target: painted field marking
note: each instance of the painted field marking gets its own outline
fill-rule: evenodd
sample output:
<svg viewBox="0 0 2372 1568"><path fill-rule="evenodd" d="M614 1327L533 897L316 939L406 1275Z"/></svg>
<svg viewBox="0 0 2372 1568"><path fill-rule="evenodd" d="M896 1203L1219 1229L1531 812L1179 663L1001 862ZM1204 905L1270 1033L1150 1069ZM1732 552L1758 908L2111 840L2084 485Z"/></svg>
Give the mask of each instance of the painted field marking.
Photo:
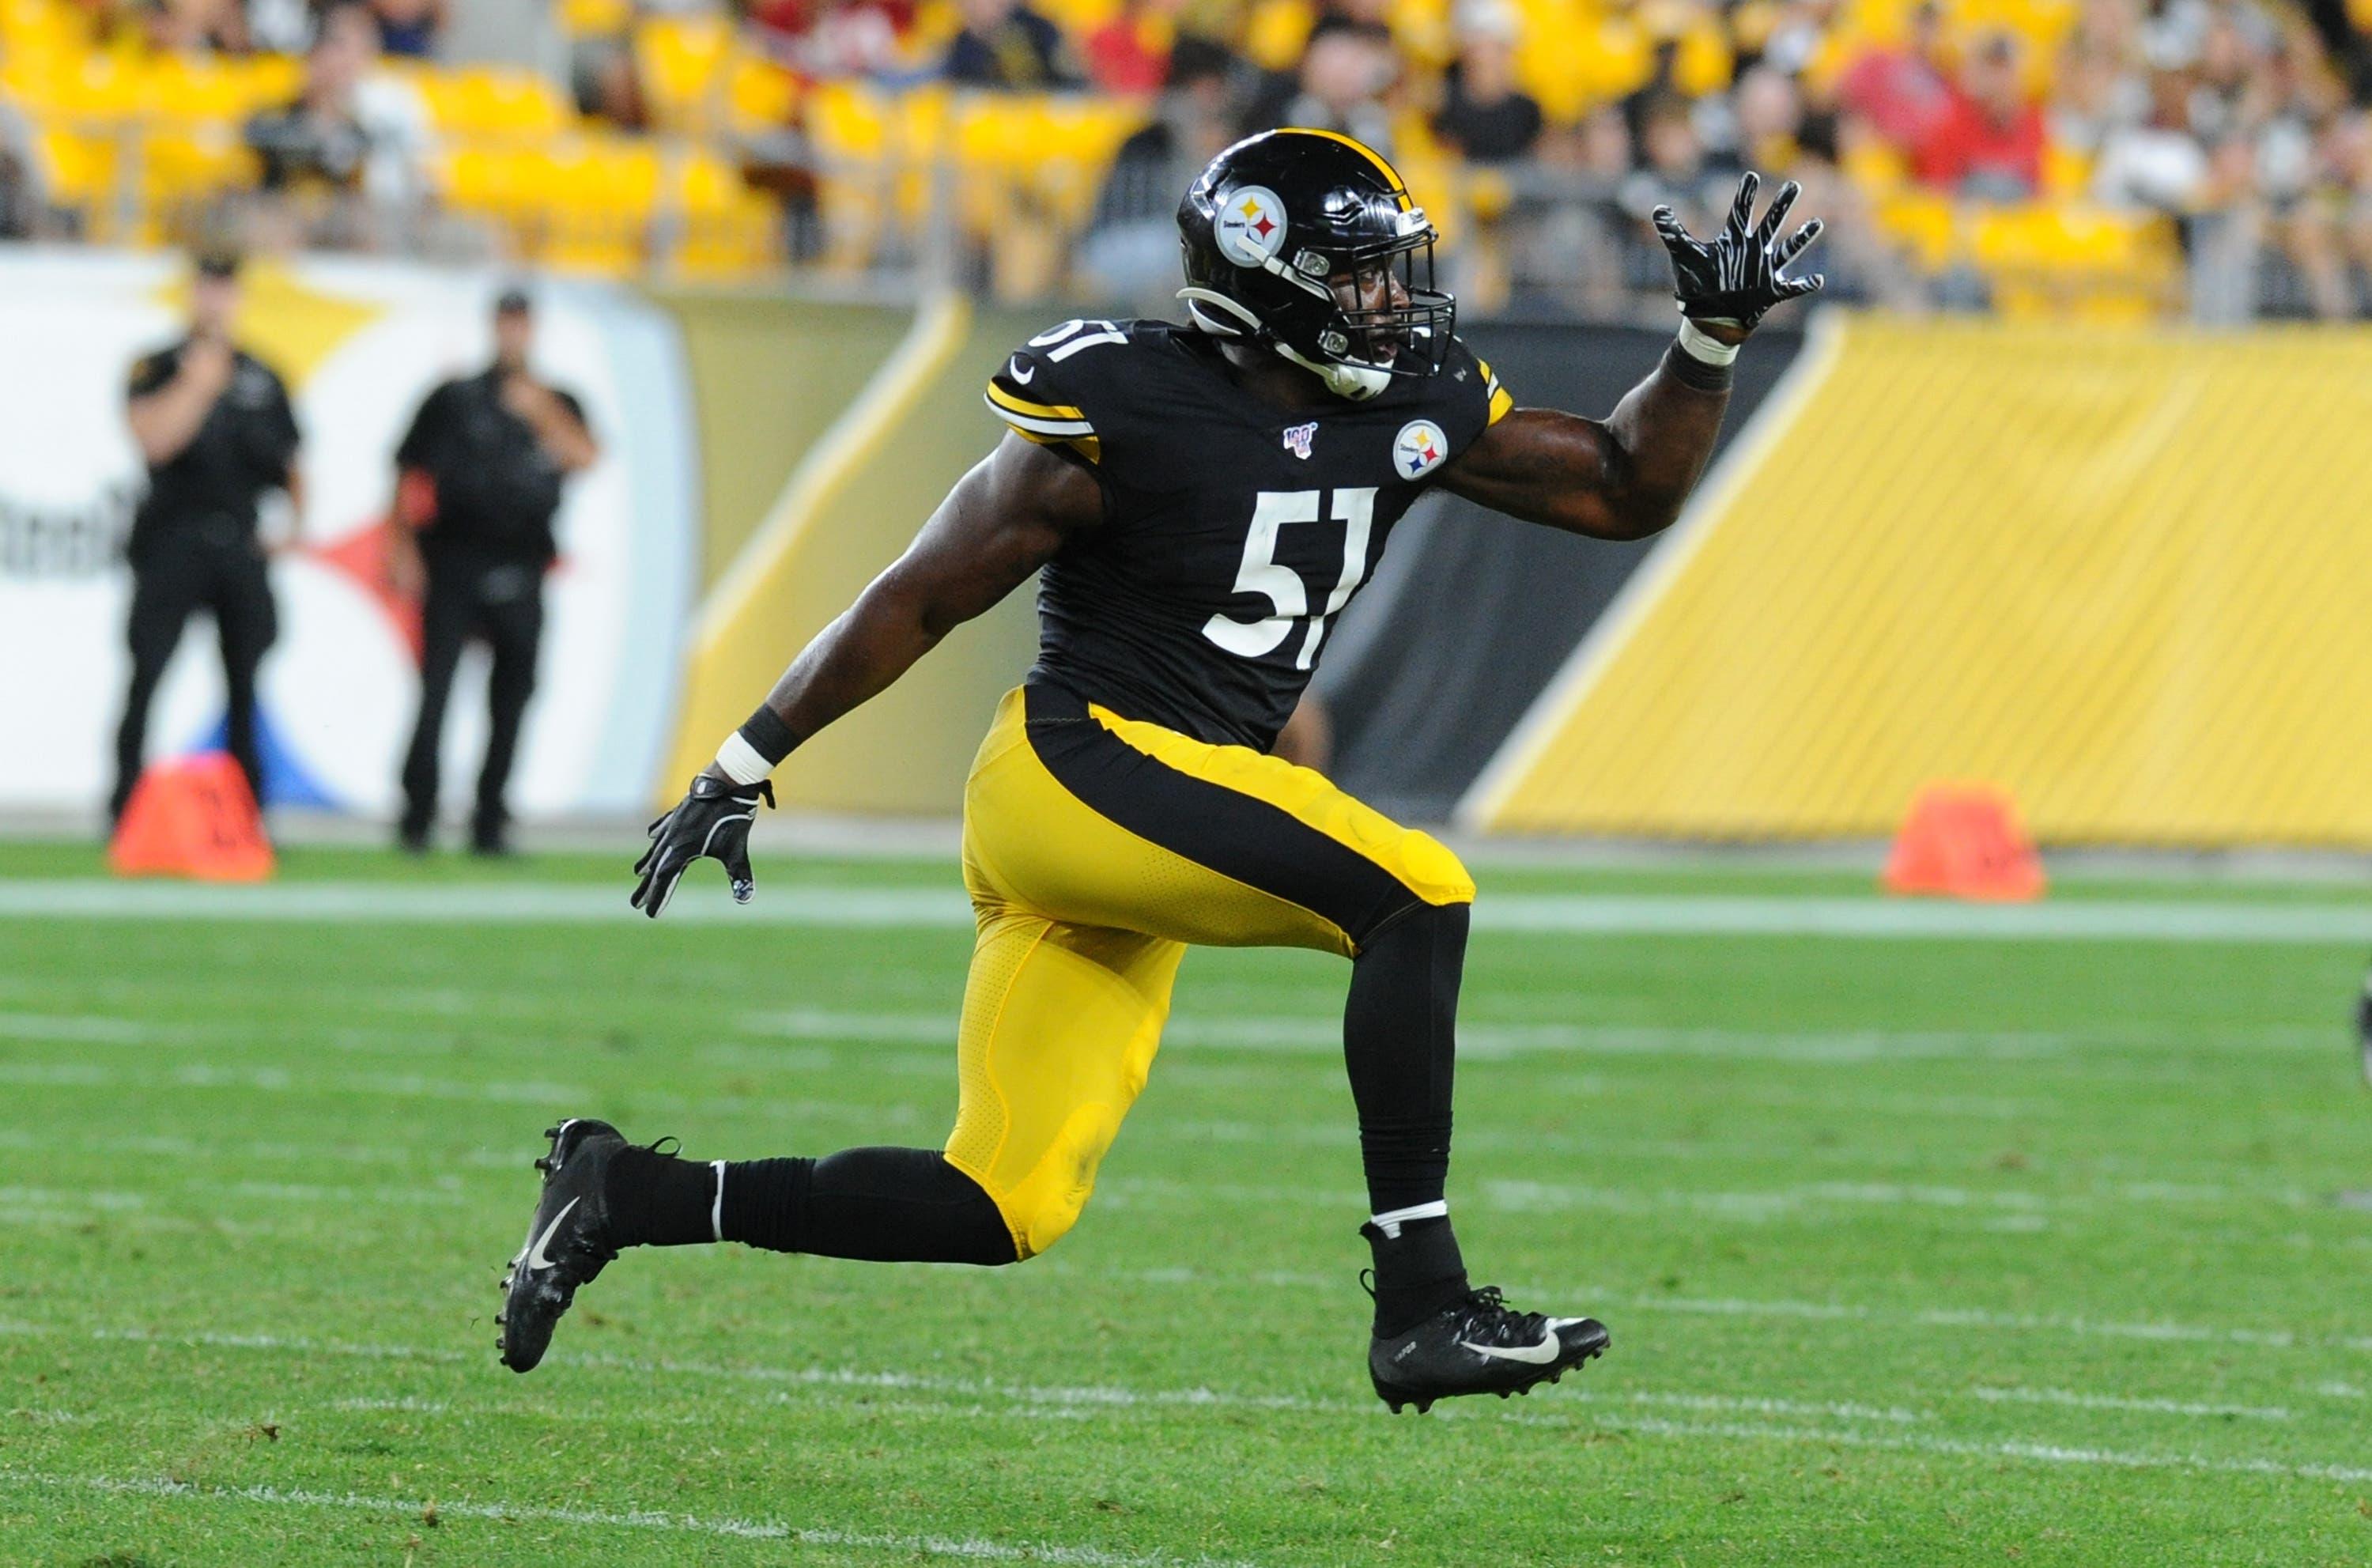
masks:
<svg viewBox="0 0 2372 1568"><path fill-rule="evenodd" d="M1137 1554L1052 1543L1011 1544L975 1538L878 1533L794 1525L779 1521L645 1510L616 1511L425 1498L412 1499L263 1486L201 1486L168 1479L60 1475L0 1467L0 1484L163 1499L242 1503L271 1506L343 1510L420 1517L431 1505L440 1517L509 1522L531 1522L759 1540L780 1540L810 1547L973 1561L1041 1562L1085 1568L1249 1568L1238 1560L1182 1558L1167 1553Z"/></svg>
<svg viewBox="0 0 2372 1568"><path fill-rule="evenodd" d="M1829 1415L1842 1420L1883 1419L1905 1426L1925 1419L1916 1411L1720 1395L1626 1393L1584 1388L1567 1391L1570 1398L1593 1408L1578 1413L1444 1406L1438 1413L1452 1419L1504 1420L1530 1424L1637 1432L1645 1435L1701 1437L1917 1452L2052 1464L2164 1469L2359 1483L2372 1481L2372 1469L2327 1462L2106 1449L2020 1438L1986 1440L1904 1432L1873 1434L1852 1427L1817 1428L1751 1423L1690 1422L1604 1410L1606 1404L1675 1404L1691 1409L1733 1409L1758 1413ZM1375 1418L1384 1412L1370 1401L1240 1394L1205 1389L1150 1390L1099 1386L1044 1388L966 1378L927 1378L910 1374L811 1368L789 1369L599 1356L564 1356L556 1362L649 1375L708 1376L808 1388L887 1389L990 1395L1027 1404L1087 1409L1255 1409ZM442 1362L481 1358L399 1346L335 1344L262 1335L157 1335L105 1331L92 1336L157 1343L201 1344ZM646 1516L505 1513L499 1504L483 1504L476 1516L541 1517L598 1525L632 1523ZM11 1323L0 1331L49 1332L36 1326ZM669 1523L651 1527L699 1529L694 1524ZM41 1480L0 1470L0 1479ZM765 1522L745 1522L762 1528L790 1528ZM2154 1411L2151 1401L2134 1401L2136 1410Z"/></svg>
<svg viewBox="0 0 2372 1568"><path fill-rule="evenodd" d="M2258 903L2219 900L2061 900L2029 905L1993 905L1831 896L1504 893L1485 897L1475 905L1475 928L1498 934L1550 935L1756 935L1883 940L2101 941L2359 947L2372 941L2372 903ZM282 883L243 888L166 883L29 878L0 882L0 918L348 923L520 924L634 923L622 891L607 887L429 887L346 882ZM688 889L669 911L674 923L970 931L975 921L966 900L951 889L805 885L762 892L751 906L736 906L719 888Z"/></svg>
<svg viewBox="0 0 2372 1568"><path fill-rule="evenodd" d="M688 1377L770 1386L785 1400L793 1389L931 1393L1078 1409L1227 1409L1370 1416L1383 1413L1373 1400L1190 1388L1149 1389L1110 1385L1037 1385L971 1376L831 1367L785 1367L561 1352L550 1364L650 1377ZM492 1357L438 1347L313 1340L299 1336L209 1331L171 1334L136 1329L71 1330L21 1321L0 1321L0 1334L208 1349L443 1365L492 1365ZM1851 1401L1820 1401L1737 1393L1600 1388L1585 1385L1565 1390L1565 1397L1595 1405L1619 1404L1916 1425L1934 1420L1933 1411ZM2292 1413L2282 1407L2204 1404L2058 1389L2029 1390L1948 1390L1942 1396L2181 1417L2230 1415L2287 1421ZM332 1409L425 1411L421 1400L342 1400ZM492 1413L537 1414L531 1408L464 1406Z"/></svg>
<svg viewBox="0 0 2372 1568"><path fill-rule="evenodd" d="M2285 1422L2293 1418L2288 1408L2183 1401L2152 1398L2135 1398L2084 1393L2059 1388L2037 1388L1982 1387L1970 1390L1972 1397L1986 1402L2038 1404L2079 1409L2225 1419L2239 1418Z"/></svg>
<svg viewBox="0 0 2372 1568"><path fill-rule="evenodd" d="M1480 1413L1527 1424L1564 1426L1595 1425L1659 1436L1724 1438L1818 1446L1826 1446L2016 1460L2045 1464L2173 1470L2207 1474L2248 1474L2284 1480L2328 1481L2352 1484L2372 1481L2372 1468L2313 1461L2288 1461L2257 1458L2225 1458L2194 1454L2123 1451L2017 1439L1959 1439L1924 1434L1872 1434L1849 1429L1821 1430L1735 1423L1698 1423L1615 1415L1579 1421L1542 1411ZM1457 1419L1477 1419L1473 1413L1445 1406L1436 1411Z"/></svg>
<svg viewBox="0 0 2372 1568"><path fill-rule="evenodd" d="M2157 1342L2238 1345L2264 1349L2338 1350L2372 1353L2372 1336L2318 1337L2286 1330L2262 1330L2160 1321L2129 1321L1952 1307L1905 1309L1875 1308L1862 1304L1763 1299L1688 1297L1619 1292L1587 1283L1509 1283L1506 1288L1519 1297L1590 1303L1599 1307L1669 1312L1696 1316L1849 1322L1907 1328L2052 1333ZM1146 1283L1192 1285L1254 1283L1299 1290L1333 1287L1340 1282L1330 1274L1257 1272L1231 1273L1178 1265L1102 1274ZM1030 1265L1041 1272L1053 1274L1086 1272L1058 1257Z"/></svg>

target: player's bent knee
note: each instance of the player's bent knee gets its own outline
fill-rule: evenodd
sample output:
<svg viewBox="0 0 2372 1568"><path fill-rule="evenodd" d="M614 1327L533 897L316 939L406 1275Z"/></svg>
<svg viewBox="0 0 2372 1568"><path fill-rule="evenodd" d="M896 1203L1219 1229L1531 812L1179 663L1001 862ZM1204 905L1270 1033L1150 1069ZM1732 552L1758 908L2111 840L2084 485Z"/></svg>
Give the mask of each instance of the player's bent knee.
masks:
<svg viewBox="0 0 2372 1568"><path fill-rule="evenodd" d="M1423 830L1410 830L1401 850L1401 878L1426 905L1438 906L1471 904L1476 897L1476 884L1458 855L1439 841Z"/></svg>

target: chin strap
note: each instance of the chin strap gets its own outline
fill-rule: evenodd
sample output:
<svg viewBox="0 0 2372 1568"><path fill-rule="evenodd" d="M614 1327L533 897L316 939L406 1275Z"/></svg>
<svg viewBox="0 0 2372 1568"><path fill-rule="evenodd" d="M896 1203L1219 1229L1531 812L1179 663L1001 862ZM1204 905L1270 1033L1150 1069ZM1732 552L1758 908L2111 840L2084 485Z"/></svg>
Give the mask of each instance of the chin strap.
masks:
<svg viewBox="0 0 2372 1568"><path fill-rule="evenodd" d="M1277 354L1319 377L1330 391L1349 401L1364 401L1381 394L1391 383L1389 370L1311 358L1274 337L1249 308L1215 290L1192 285L1178 290L1176 296L1186 302L1190 319L1199 330L1218 336L1238 340L1268 338Z"/></svg>
<svg viewBox="0 0 2372 1568"><path fill-rule="evenodd" d="M1381 394L1390 384L1392 375L1387 370L1343 363L1313 359L1278 340L1273 345L1280 355L1318 376L1331 391L1350 401L1364 401Z"/></svg>

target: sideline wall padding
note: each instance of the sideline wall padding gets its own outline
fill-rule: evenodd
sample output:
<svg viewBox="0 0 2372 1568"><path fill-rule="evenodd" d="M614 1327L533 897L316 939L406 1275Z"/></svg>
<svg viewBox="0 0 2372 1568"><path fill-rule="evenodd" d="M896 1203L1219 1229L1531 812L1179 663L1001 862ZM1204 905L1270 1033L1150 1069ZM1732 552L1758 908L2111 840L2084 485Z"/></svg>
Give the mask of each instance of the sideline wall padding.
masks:
<svg viewBox="0 0 2372 1568"><path fill-rule="evenodd" d="M1590 541L1511 520L1438 491L1396 527L1374 579L1331 634L1315 689L1328 704L1335 733L1334 777L1389 815L1439 821L1449 813L1606 606L1661 541ZM1494 368L1520 406L1562 408L1601 419L1655 366L1672 339L1668 331L1483 322L1459 334ZM1753 413L1796 354L1801 338L1776 327L1759 333L1740 359L1724 439L1725 445Z"/></svg>
<svg viewBox="0 0 2372 1568"><path fill-rule="evenodd" d="M1876 837L1889 832L1921 784L1977 778L2010 787L2045 842L2372 846L2372 763L2357 718L2372 707L2372 332L2319 329L2209 333L1835 319L1836 340L1807 354L1808 380L1783 391L1669 553L1640 575L1474 791L1466 818L1491 830L1723 838Z"/></svg>
<svg viewBox="0 0 2372 1568"><path fill-rule="evenodd" d="M1003 430L982 406L980 389L999 361L1018 343L1053 323L1059 313L977 311L952 296L929 303L908 321L901 339L812 445L740 554L714 583L696 631L673 764L654 786L669 801L761 700L797 652L899 554L959 477L994 446ZM777 796L785 808L901 815L951 815L959 809L963 778L1000 693L1021 679L1036 653L1034 584L1025 584L992 612L955 631L896 685L805 745L775 777Z"/></svg>
<svg viewBox="0 0 2372 1568"><path fill-rule="evenodd" d="M692 385L703 486L701 589L711 589L769 513L791 474L818 436L850 404L904 336L913 313L901 307L792 302L777 296L671 291L652 296L676 320Z"/></svg>

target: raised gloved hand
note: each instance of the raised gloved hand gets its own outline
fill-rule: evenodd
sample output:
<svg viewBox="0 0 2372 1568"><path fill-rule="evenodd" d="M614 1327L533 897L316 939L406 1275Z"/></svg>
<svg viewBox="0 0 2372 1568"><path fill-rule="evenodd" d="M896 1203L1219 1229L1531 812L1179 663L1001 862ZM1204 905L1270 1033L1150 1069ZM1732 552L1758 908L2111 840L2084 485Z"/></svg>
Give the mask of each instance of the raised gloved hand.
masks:
<svg viewBox="0 0 2372 1568"><path fill-rule="evenodd" d="M1792 180L1782 186L1759 225L1750 227L1760 176L1750 171L1744 175L1724 228L1709 243L1691 237L1668 205L1655 207L1650 217L1670 257L1676 279L1676 296L1684 314L1700 323L1733 325L1750 331L1773 305L1820 291L1824 276L1787 277L1783 270L1820 235L1824 224L1813 218L1782 242L1779 230L1801 188Z"/></svg>

